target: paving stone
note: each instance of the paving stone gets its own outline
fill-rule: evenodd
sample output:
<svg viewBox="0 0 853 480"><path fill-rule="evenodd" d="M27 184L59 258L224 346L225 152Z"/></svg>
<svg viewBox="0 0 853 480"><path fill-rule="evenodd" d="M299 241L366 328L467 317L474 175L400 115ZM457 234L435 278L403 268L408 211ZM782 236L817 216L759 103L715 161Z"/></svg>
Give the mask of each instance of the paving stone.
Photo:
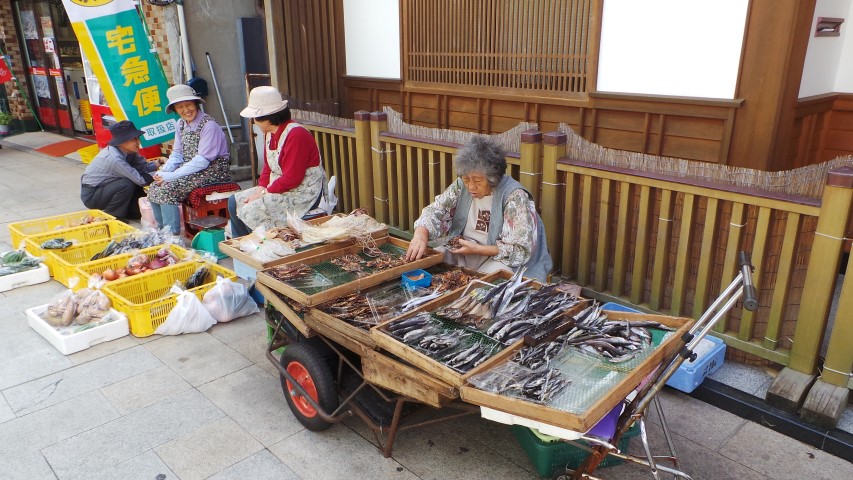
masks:
<svg viewBox="0 0 853 480"><path fill-rule="evenodd" d="M0 424L13 419L16 417L8 403L2 395L0 395Z"/></svg>
<svg viewBox="0 0 853 480"><path fill-rule="evenodd" d="M489 449L521 468L529 472L535 472L535 468L513 433L510 426L481 418L478 413L474 415L463 417L456 420L452 420L448 425L452 424L454 429L462 433L472 440L479 442Z"/></svg>
<svg viewBox="0 0 853 480"><path fill-rule="evenodd" d="M140 342L133 335L128 335L123 337L110 341L97 344L79 352L69 355L68 358L76 364L80 364L88 362L108 356L114 353L119 352L139 346Z"/></svg>
<svg viewBox="0 0 853 480"><path fill-rule="evenodd" d="M267 348L266 331L261 331L231 343L229 346L259 367L277 378L279 377L279 373L275 365L267 359L266 354Z"/></svg>
<svg viewBox="0 0 853 480"><path fill-rule="evenodd" d="M83 364L4 390L3 393L16 415L26 414L112 384L136 375L163 366L161 362L145 348L139 346L122 351L108 357L102 358Z"/></svg>
<svg viewBox="0 0 853 480"><path fill-rule="evenodd" d="M746 421L723 410L696 400L681 392L668 388L661 391L658 398L667 420L667 424L671 430L688 439L715 451L719 449L732 434ZM652 404L649 410L649 421L660 424L656 410Z"/></svg>
<svg viewBox="0 0 853 480"><path fill-rule="evenodd" d="M0 372L0 390L24 383L56 372L72 366L72 362L59 352L36 332L30 329L19 333L0 336L0 365L4 365Z"/></svg>
<svg viewBox="0 0 853 480"><path fill-rule="evenodd" d="M63 479L74 477L86 478L106 468L113 467L157 446L190 433L200 427L222 418L224 414L199 393L193 389L137 411L63 441L44 449L43 453L59 477Z"/></svg>
<svg viewBox="0 0 853 480"><path fill-rule="evenodd" d="M853 433L853 407L849 403L843 412L836 428L845 431L849 433Z"/></svg>
<svg viewBox="0 0 853 480"><path fill-rule="evenodd" d="M853 477L853 464L791 438L778 434L758 424L747 422L720 450L721 454L775 479L790 479L833 480Z"/></svg>
<svg viewBox="0 0 853 480"><path fill-rule="evenodd" d="M101 389L103 394L122 415L136 411L186 391L193 387L168 367L162 366L105 387Z"/></svg>
<svg viewBox="0 0 853 480"><path fill-rule="evenodd" d="M0 454L0 479L5 480L56 480L57 478L50 466L40 451L29 451L23 453L14 455L14 457L6 457Z"/></svg>
<svg viewBox="0 0 853 480"><path fill-rule="evenodd" d="M444 423L406 431L397 437L394 445L393 458L410 471L422 479L473 479L493 478L534 479L539 477L512 462L479 440L473 440L461 425ZM381 459L381 453L375 450L375 455Z"/></svg>
<svg viewBox="0 0 853 480"><path fill-rule="evenodd" d="M162 337L143 345L193 386L198 386L251 365L250 361L223 343L206 333L196 333Z"/></svg>
<svg viewBox="0 0 853 480"><path fill-rule="evenodd" d="M259 331L265 332L265 322L260 314L256 313L228 322L222 323L218 323L209 329L207 333L218 339L224 343L230 345L235 342L248 336L252 336Z"/></svg>
<svg viewBox="0 0 853 480"><path fill-rule="evenodd" d="M186 435L180 437L156 448L155 451L166 464L183 480L201 480L247 458L257 452L263 449L262 445L230 418L226 417L201 427Z"/></svg>
<svg viewBox="0 0 853 480"><path fill-rule="evenodd" d="M118 413L99 392L90 392L80 396L42 410L0 424L0 465L6 464L7 460L12 461L17 455L30 451L37 451L78 434L103 425L119 417Z"/></svg>
<svg viewBox="0 0 853 480"><path fill-rule="evenodd" d="M344 478L381 480L379 479L409 479L414 480L418 478L394 459L385 457L372 445L347 427L342 425L336 425L323 433L303 430L270 447L269 450L285 463L288 467L300 477L307 480L314 479L322 480Z"/></svg>
<svg viewBox="0 0 853 480"><path fill-rule="evenodd" d="M251 366L201 386L197 389L265 446L269 446L300 431L304 428L292 414L284 398L278 378L273 376L256 366Z"/></svg>
<svg viewBox="0 0 853 480"><path fill-rule="evenodd" d="M163 461L152 449L116 465L90 474L86 477L74 477L80 480L114 480L118 479L125 480L177 480L179 478Z"/></svg>
<svg viewBox="0 0 853 480"><path fill-rule="evenodd" d="M243 480L247 479L258 480L297 480L300 478L274 455L268 449L264 449L251 456L229 467L210 477L209 480Z"/></svg>

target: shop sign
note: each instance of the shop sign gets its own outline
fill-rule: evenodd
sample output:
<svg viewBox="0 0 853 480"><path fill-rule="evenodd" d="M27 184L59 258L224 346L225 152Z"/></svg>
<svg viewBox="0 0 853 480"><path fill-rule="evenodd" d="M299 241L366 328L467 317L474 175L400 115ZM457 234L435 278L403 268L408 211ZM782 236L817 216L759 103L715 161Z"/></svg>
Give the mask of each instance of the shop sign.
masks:
<svg viewBox="0 0 853 480"><path fill-rule="evenodd" d="M3 56L0 56L0 84L5 83L12 80L13 78L11 70L7 65Z"/></svg>
<svg viewBox="0 0 853 480"><path fill-rule="evenodd" d="M174 137L173 117L165 112L165 107L168 103L166 92L168 85L161 63L153 51L134 3L130 0L90 1L74 0L62 0L79 42L90 63L113 115L119 120L129 119L141 130L147 133L140 139L144 147L170 140ZM168 124L172 128L163 128Z"/></svg>

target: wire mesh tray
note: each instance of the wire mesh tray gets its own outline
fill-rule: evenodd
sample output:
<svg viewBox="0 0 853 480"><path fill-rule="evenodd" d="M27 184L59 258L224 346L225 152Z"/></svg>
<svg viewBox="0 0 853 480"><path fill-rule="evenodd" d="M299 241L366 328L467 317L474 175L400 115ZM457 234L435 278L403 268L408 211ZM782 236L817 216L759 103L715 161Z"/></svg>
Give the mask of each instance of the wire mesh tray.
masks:
<svg viewBox="0 0 853 480"><path fill-rule="evenodd" d="M516 344L467 374L464 379L466 384L461 387L462 398L467 402L564 428L584 432L590 429L596 422L634 389L667 358L675 351L679 344L678 340L693 323L693 319L622 312L608 312L608 317L615 320L636 321L653 320L677 330L663 334L654 335L657 345L629 361L619 364L586 354L574 348L568 349L556 356L546 368L554 368L570 382L565 387L551 395L546 402L511 392L500 394L493 391L495 382L511 380L500 376L519 368L525 369L512 360L524 345Z"/></svg>
<svg viewBox="0 0 853 480"><path fill-rule="evenodd" d="M257 281L280 293L306 306L314 306L339 297L375 286L393 278L398 278L406 271L419 268L427 268L442 262L443 254L429 248L421 259L390 268L379 270L365 268L363 272L355 273L346 271L330 262L336 258L352 254L368 258L362 251L362 246L352 245L311 257L281 264L290 265L294 263L303 263L332 282L331 286L300 289L279 280L265 270L258 272ZM376 247L384 253L399 256L403 255L408 248L409 242L391 237L376 239Z"/></svg>

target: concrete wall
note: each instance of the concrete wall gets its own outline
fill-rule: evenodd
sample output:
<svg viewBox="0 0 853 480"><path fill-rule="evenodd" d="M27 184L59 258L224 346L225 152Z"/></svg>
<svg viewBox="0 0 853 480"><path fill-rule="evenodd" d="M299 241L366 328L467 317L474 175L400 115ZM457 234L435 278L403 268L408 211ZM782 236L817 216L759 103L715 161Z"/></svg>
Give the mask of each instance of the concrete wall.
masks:
<svg viewBox="0 0 853 480"><path fill-rule="evenodd" d="M852 19L850 17L853 12L853 0L818 0L816 4L809 41L799 93L800 98L832 92L853 92L853 59L848 58L853 56L853 35L849 34ZM841 35L837 37L815 37L814 32L818 17L834 17L847 19L841 28Z"/></svg>
<svg viewBox="0 0 853 480"><path fill-rule="evenodd" d="M734 98L749 0L605 0L603 9L598 78L598 91L716 98Z"/></svg>
<svg viewBox="0 0 853 480"><path fill-rule="evenodd" d="M192 2L185 2L185 14L191 53L195 67L195 76L205 79L209 87L209 94L205 108L206 112L213 116L221 125L225 124L205 53L209 51L222 96L229 123L233 125L239 124L239 111L245 107L246 98L245 87L245 80L242 76L239 61L237 33L237 18L258 16L254 0L196 0ZM232 130L236 140L239 135L239 128ZM173 60L172 65L178 63Z"/></svg>

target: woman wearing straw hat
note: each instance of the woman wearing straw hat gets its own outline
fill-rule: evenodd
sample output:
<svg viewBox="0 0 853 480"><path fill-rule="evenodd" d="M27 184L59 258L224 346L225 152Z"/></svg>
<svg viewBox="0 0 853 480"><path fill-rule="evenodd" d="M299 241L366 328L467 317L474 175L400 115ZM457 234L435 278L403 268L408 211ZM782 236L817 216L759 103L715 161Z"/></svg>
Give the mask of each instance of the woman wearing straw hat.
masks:
<svg viewBox="0 0 853 480"><path fill-rule="evenodd" d="M252 119L265 135L264 165L257 186L237 193L229 199L232 237L245 236L262 225L267 227L284 226L288 212L302 216L319 204L326 177L321 164L319 150L313 137L309 131L292 120L288 103L274 87L264 86L251 89L247 107L240 112L242 117Z"/></svg>
<svg viewBox="0 0 853 480"><path fill-rule="evenodd" d="M207 114L200 112L199 105L205 101L197 96L192 88L187 85L176 85L167 90L168 103L166 113L176 112L181 119L177 122L177 133L172 152L165 164L153 177L154 182L149 189L148 197L156 220L161 227L168 226L173 234L179 234L182 222L179 211L179 204L195 189L204 185L231 181L230 170L229 153L224 133L219 125Z"/></svg>

